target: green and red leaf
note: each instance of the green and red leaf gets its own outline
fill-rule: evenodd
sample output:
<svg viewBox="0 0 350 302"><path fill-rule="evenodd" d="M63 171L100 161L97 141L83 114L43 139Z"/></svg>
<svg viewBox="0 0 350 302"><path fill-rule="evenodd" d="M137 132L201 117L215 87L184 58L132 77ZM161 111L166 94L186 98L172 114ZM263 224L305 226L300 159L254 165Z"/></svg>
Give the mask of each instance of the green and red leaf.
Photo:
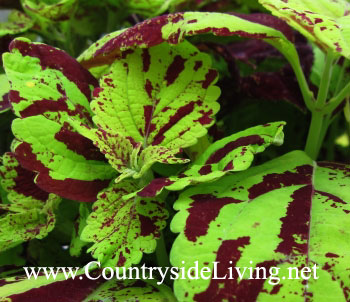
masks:
<svg viewBox="0 0 350 302"><path fill-rule="evenodd" d="M93 242L92 246L89 250L95 258L101 262L103 266L109 266L128 267L134 264L138 264L142 257L143 253L151 253L155 251L156 245L156 240L160 238L160 232L166 225L166 221L168 214L165 208L164 201L155 198L151 199L137 197L124 201L123 196L131 193L137 190L137 186L132 181L124 180L123 182L112 185L98 195L98 201L93 205L93 210L87 220L87 225L83 231L81 237L82 241Z"/></svg>
<svg viewBox="0 0 350 302"><path fill-rule="evenodd" d="M100 278L96 280L91 280L84 276L82 271L79 271L75 278L70 278L66 279L64 273L59 273L56 278L46 278L46 276L40 276L36 279L33 278L29 280L25 276L21 277L11 277L0 280L1 289L0 296L0 301L9 302L18 302L22 301L31 302L59 302L63 301L68 302L85 302L116 301L120 302L135 301L152 301L175 302L176 300L172 293L171 289L164 285L157 285L157 280L115 280L105 281ZM89 273L93 278L97 278L95 273ZM72 268L73 272L76 269Z"/></svg>
<svg viewBox="0 0 350 302"><path fill-rule="evenodd" d="M293 27L309 39L315 43L326 52L330 50L337 52L347 57L350 57L350 46L349 42L350 32L349 3L345 0L328 1L328 0L309 1L303 0L258 0L262 5L269 10L276 16L288 22Z"/></svg>
<svg viewBox="0 0 350 302"><path fill-rule="evenodd" d="M171 253L171 261L174 266L181 265L181 261L185 261L185 267L193 266L195 260L199 262L199 270L206 265L213 269L213 262L218 262L217 274L221 277L228 273L228 267L265 268L267 277L249 279L249 274L245 275L241 281L233 268L233 278L200 280L175 280L175 294L179 300L204 301L222 301L226 296L236 301L348 301L350 292L350 278L345 269L350 261L349 255L350 203L349 190L343 189L350 186L349 167L341 164L323 163L317 165L302 152L296 151L264 164L221 179L219 183L195 187L184 192L175 203L175 209L179 211L174 218L171 225L173 231L180 233L173 246ZM289 280L288 267L313 267L318 266L317 278ZM269 269L273 267L279 268L278 283L274 282L276 277Z"/></svg>
<svg viewBox="0 0 350 302"><path fill-rule="evenodd" d="M241 16L219 13L187 12L166 15L147 20L128 29L124 29L107 35L98 41L89 48L79 57L79 61L96 76L102 75L113 61L121 56L123 51L135 48L148 48L166 42L170 44L178 44L185 40L185 36L191 36L210 33L221 37L238 36L245 38L263 39L274 46L284 54L291 62L296 64L299 60L294 45L284 35L281 31L277 30L270 26L281 28L276 21L265 21L270 18L265 18ZM290 32L283 30L283 32Z"/></svg>
<svg viewBox="0 0 350 302"><path fill-rule="evenodd" d="M77 0L43 0L39 1L31 0L22 0L22 5L26 12L34 18L42 18L47 19L53 21L62 21L67 20L71 17L74 12L78 2Z"/></svg>
<svg viewBox="0 0 350 302"><path fill-rule="evenodd" d="M34 24L34 23L30 17L29 17L24 13L20 11L16 10L12 10L8 16L8 20L5 22L1 22L0 25L0 37L7 35L12 35L19 34L25 32L31 28Z"/></svg>
<svg viewBox="0 0 350 302"><path fill-rule="evenodd" d="M53 194L49 194L36 186L34 182L35 173L21 168L13 153L6 153L2 159L2 166L0 167L1 183L2 188L7 192L7 198L9 202L6 204L0 203L0 210L4 212L0 217L0 251L6 250L26 241L36 238L40 239L45 237L54 227L56 222L54 210L60 202L60 198Z"/></svg>
<svg viewBox="0 0 350 302"><path fill-rule="evenodd" d="M92 125L90 103L92 91L98 84L94 77L74 59L64 52L47 45L38 43L32 43L24 39L18 39L10 44L11 53L4 54L4 64L7 76L11 84L11 89L9 96L14 113L21 118L14 120L12 127L13 132L17 139L13 149L17 159L24 168L39 173L35 180L37 185L44 190L71 199L81 201L94 201L98 192L107 186L110 180L115 176L115 172L108 164L103 156L90 140L79 134L70 126L67 120L72 117L85 124Z"/></svg>
<svg viewBox="0 0 350 302"><path fill-rule="evenodd" d="M95 98L91 104L92 110L96 115L92 118L99 129L94 129L84 125L73 123L78 132L90 139L104 154L114 168L122 174L119 179L130 176L139 178L156 162L172 164L177 163L184 163L188 160L175 157L184 148L194 145L198 139L206 134L208 129L214 122L214 116L219 109L219 105L216 101L220 93L219 87L214 86L217 79L217 72L211 68L211 62L209 57L187 42L175 46L171 46L165 43L146 49L138 49L125 51L120 59L115 61L110 68L110 72L101 78L100 87L95 89Z"/></svg>
<svg viewBox="0 0 350 302"><path fill-rule="evenodd" d="M158 178L154 180L137 193L138 196L147 197L157 196L164 188L173 191L181 190L188 186L204 182L208 182L216 180L231 172L248 169L252 162L255 154L262 152L270 145L281 145L283 142L283 132L284 122L275 122L272 123L254 127L234 134L211 144L197 160L191 164L189 168L184 172L177 176L173 176L166 178Z"/></svg>

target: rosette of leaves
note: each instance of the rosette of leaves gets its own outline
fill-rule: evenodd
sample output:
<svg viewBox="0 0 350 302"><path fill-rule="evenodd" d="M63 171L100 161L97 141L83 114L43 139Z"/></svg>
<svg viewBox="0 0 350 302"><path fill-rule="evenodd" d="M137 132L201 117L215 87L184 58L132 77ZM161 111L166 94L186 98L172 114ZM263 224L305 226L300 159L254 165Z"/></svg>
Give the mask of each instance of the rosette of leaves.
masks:
<svg viewBox="0 0 350 302"><path fill-rule="evenodd" d="M185 148L196 144L198 138L206 134L206 129L213 124L215 114L219 108L218 102L219 88L214 86L218 73L210 67L210 58L186 41L174 47L165 43L146 49L127 50L114 58L108 72L100 80L100 84L82 67L65 53L49 46L20 39L11 44L11 53L4 56L6 73L11 82L10 100L17 118L13 123L13 131L17 139L13 147L16 158L23 167L37 174L35 181L40 188L67 198L80 201L95 201L97 193L119 174L116 182L101 192L81 236L86 241L94 243L91 248L94 256L102 262L127 266L140 261L143 252L153 252L168 215L164 207L164 200L155 197L163 187L156 191L152 182L154 193L146 197L134 196L132 200L125 201L122 197L136 192L152 180L151 166L156 162L164 164L185 163L189 160L176 156ZM284 123L274 123L243 132L219 142L188 170L186 178L179 181L178 190L191 184L216 179L228 172L249 168L255 153L262 152L269 144L280 144L283 138L281 130ZM245 155L241 162L237 161L239 154ZM90 104L92 91L94 100Z"/></svg>

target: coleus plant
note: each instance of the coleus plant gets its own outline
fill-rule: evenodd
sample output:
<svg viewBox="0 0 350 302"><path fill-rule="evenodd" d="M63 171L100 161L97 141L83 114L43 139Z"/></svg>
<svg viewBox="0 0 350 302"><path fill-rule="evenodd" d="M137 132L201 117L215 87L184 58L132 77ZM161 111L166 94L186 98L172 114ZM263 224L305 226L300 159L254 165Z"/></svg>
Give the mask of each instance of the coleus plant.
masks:
<svg viewBox="0 0 350 302"><path fill-rule="evenodd" d="M329 94L329 84L333 65L340 56L344 57L343 69L347 67L346 20L348 3L344 1L312 3L299 0L285 1L259 1L303 34L327 54L316 98L304 75L297 50L278 19L267 15L239 15L192 12L164 15L107 35L92 45L76 60L63 51L48 45L20 38L13 41L3 59L7 78L11 85L8 97L16 118L12 124L14 139L10 151L3 156L1 185L8 195L0 206L0 252L32 239L45 237L54 227L57 209L62 198L81 202L79 219L72 238L71 253L78 256L84 247L104 267L129 267L140 264L145 254L156 252L158 266L168 266L164 234L169 218L171 230L179 235L171 244L170 265L189 269L197 262L199 269L219 263L218 271L223 276L230 266L277 268L319 266L319 279L287 280L282 274L277 285L264 280L239 279L237 274L233 279L179 279L174 281L172 292L168 287L147 281L93 281L65 280L61 274L55 283L42 277L35 281L9 277L1 282L0 298L10 301L39 301L50 296L50 301L126 301L130 300L181 301L349 301L350 289L349 262L350 167L345 164L315 161L332 118L349 94L348 85L343 83L344 70L339 73L339 86ZM234 41L237 36L265 41L280 51L294 70L306 106L313 114L305 151L295 151L253 167L254 156L270 146L283 144L285 122L272 122L237 132L211 143L207 133L220 109L219 102L218 72L213 68L210 56L201 51L186 37L208 34ZM176 197L174 216L170 208L172 195ZM92 207L87 207L85 202L93 202ZM335 35L327 33L330 26Z"/></svg>

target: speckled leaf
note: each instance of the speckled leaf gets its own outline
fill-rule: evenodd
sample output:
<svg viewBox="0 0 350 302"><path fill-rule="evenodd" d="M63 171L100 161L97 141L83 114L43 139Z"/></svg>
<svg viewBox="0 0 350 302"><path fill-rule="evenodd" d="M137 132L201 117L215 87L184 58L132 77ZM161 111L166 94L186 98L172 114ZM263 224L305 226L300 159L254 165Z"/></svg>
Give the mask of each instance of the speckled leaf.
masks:
<svg viewBox="0 0 350 302"><path fill-rule="evenodd" d="M5 74L0 74L0 113L4 112L10 109L11 107L8 95L10 89L10 85L8 80Z"/></svg>
<svg viewBox="0 0 350 302"><path fill-rule="evenodd" d="M108 130L128 138L133 142L142 143L143 149L150 145L166 147L171 150L180 150L196 143L198 137L204 136L208 127L212 125L214 121L213 117L219 109L219 105L216 101L220 93L219 87L214 86L217 79L217 72L211 68L210 57L197 49L187 41L176 46L171 46L164 43L148 49L138 49L124 52L121 58L115 61L111 67L110 72L100 80L100 88L95 89L96 97L90 105L95 114L94 121L99 128Z"/></svg>
<svg viewBox="0 0 350 302"><path fill-rule="evenodd" d="M33 172L23 169L19 164L12 153L6 153L2 159L4 165L0 167L1 185L8 194L9 204L4 204L0 203L0 210L5 212L0 218L0 251L6 250L26 241L36 238L40 239L45 237L54 227L56 221L54 211L60 201L59 197L53 194L48 194L37 187L34 183L35 174Z"/></svg>
<svg viewBox="0 0 350 302"><path fill-rule="evenodd" d="M341 164L323 163L317 165L301 151L295 151L267 163L221 179L220 182L198 186L184 192L175 203L175 209L179 211L173 219L171 227L174 232L180 233L173 245L170 258L173 266L181 266L184 260L184 266L188 268L194 265L194 261L198 261L200 270L204 265L213 269L213 262L217 260L217 276L222 277L228 274L226 279L175 280L174 290L179 301L223 301L226 297L233 301L245 301L270 302L275 301L344 302L349 301L350 287L350 276L348 272L350 260L350 243L349 239L350 221L350 191L346 189L350 186L350 167ZM312 276L308 280L298 279L290 280L288 267L312 267L318 266L305 276ZM265 268L267 280L264 279L263 270L259 272L260 279L249 279L249 268ZM247 268L241 281L234 267ZM274 267L280 269L277 277ZM233 267L231 277L229 273L229 267ZM214 276L208 272L204 275Z"/></svg>
<svg viewBox="0 0 350 302"><path fill-rule="evenodd" d="M102 301L115 302L126 302L131 301L146 302L148 301L153 302L157 301L162 302L177 302L170 288L164 285L157 285L155 280L132 280L114 281L114 280L103 283L99 288L86 298L83 302L98 302Z"/></svg>
<svg viewBox="0 0 350 302"><path fill-rule="evenodd" d="M22 118L14 120L12 130L18 141L13 147L17 159L24 168L39 173L35 180L38 186L45 190L73 200L84 201L94 201L98 192L109 184L110 179L114 177L115 173L105 160L104 156L99 151L90 141L75 131L66 120L71 117L86 124L92 124L89 103L91 96L91 90L98 85L94 77L66 53L47 45L38 43L32 43L24 39L18 39L10 44L11 53L4 54L4 64L6 73L11 85L9 96L12 107L16 115Z"/></svg>
<svg viewBox="0 0 350 302"><path fill-rule="evenodd" d="M127 200L123 200L123 195L129 194L137 189L136 185L131 181L125 179L123 182L113 185L100 193L97 201L93 207L93 211L87 220L87 224L80 238L85 241L93 242L92 246L89 250L95 258L101 262L103 266L122 266L127 267L140 262L143 253L153 253L156 247L156 239L160 238L160 231L165 227L168 214L164 207L164 203L160 200L156 199L135 198Z"/></svg>
<svg viewBox="0 0 350 302"><path fill-rule="evenodd" d="M308 0L258 0L263 6L271 11L274 15L287 21L293 27L319 46L326 52L330 49L338 52L347 57L350 57L350 46L349 42L350 36L350 9L349 2L345 0L337 0L333 1L327 0L320 0L316 1Z"/></svg>
<svg viewBox="0 0 350 302"><path fill-rule="evenodd" d="M68 20L74 11L78 2L77 0L43 0L39 1L35 0L21 0L22 5L26 12L35 18L44 18L53 21L59 21Z"/></svg>
<svg viewBox="0 0 350 302"><path fill-rule="evenodd" d="M99 148L108 160L112 167L116 169L120 174L115 181L118 182L125 178L132 177L136 179L142 177L155 162L159 162L169 164L185 163L189 160L176 157L179 150L172 151L165 147L159 146L149 146L141 151L142 145L141 143L135 143L130 137L129 139L119 134L108 129L97 129L91 128L83 124L72 121L71 123L78 132L93 141L94 145Z"/></svg>
<svg viewBox="0 0 350 302"><path fill-rule="evenodd" d="M100 76L117 57L120 57L122 51L137 47L146 48L154 46L166 41L171 44L177 44L184 41L185 37L208 33L211 33L217 36L239 36L247 38L263 39L274 46L285 55L290 62L294 65L298 64L299 59L294 45L278 30L271 27L260 24L262 20L255 20L254 18L250 21L245 17L240 17L228 14L218 13L189 12L166 15L147 20L128 29L124 29L107 35L98 41L85 51L79 58L83 65L88 68L96 76Z"/></svg>
<svg viewBox="0 0 350 302"><path fill-rule="evenodd" d="M139 280L112 280L103 282L102 278L95 280L90 280L82 275L82 271L78 271L77 275L74 279L70 278L66 280L64 273L59 273L54 281L52 277L48 279L44 276L39 276L36 280L32 278L29 281L25 276L21 277L13 277L0 280L1 289L0 294L0 302L17 302L21 301L32 302L98 302L104 301L107 302L119 302L136 301L143 302L148 301L175 302L176 300L173 295L170 288L164 285L156 285L157 280L147 280L143 281ZM71 270L75 271L75 267ZM80 279L79 275L83 278Z"/></svg>
<svg viewBox="0 0 350 302"><path fill-rule="evenodd" d="M12 35L19 34L25 32L32 27L34 23L31 18L22 12L15 10L14 10L9 14L7 22L0 23L0 37L7 35Z"/></svg>
<svg viewBox="0 0 350 302"><path fill-rule="evenodd" d="M148 185L136 194L143 197L150 197L158 195L164 188L171 190L181 190L190 185L217 180L229 172L246 170L251 165L255 154L262 152L270 145L281 145L283 142L283 130L284 122L276 122L268 124L254 127L234 134L218 141L210 145L202 155L184 172L177 176L172 176L168 178L159 178L155 179Z"/></svg>

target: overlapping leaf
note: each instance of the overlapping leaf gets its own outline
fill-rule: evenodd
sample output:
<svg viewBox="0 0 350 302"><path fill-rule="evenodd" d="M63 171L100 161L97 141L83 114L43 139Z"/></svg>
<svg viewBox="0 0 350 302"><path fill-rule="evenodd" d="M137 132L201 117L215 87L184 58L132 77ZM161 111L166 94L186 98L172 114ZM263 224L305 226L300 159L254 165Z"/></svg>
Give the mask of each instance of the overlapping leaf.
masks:
<svg viewBox="0 0 350 302"><path fill-rule="evenodd" d="M10 45L11 53L4 54L4 64L7 76L11 83L11 90L9 94L10 101L15 114L21 118L14 121L12 126L13 132L18 140L13 148L17 159L24 168L39 173L35 180L38 186L49 192L55 193L61 196L80 201L94 201L98 192L108 185L109 181L115 174L112 168L106 163L103 155L93 145L91 141L74 131L67 121L67 117L72 117L86 124L92 124L89 103L91 96L91 90L98 85L97 81L71 57L64 52L47 45L36 43L31 43L27 40L17 39Z"/></svg>
<svg viewBox="0 0 350 302"><path fill-rule="evenodd" d="M6 213L0 217L0 251L3 251L21 243L35 238L42 239L55 227L55 215L54 210L60 201L59 197L53 194L49 194L43 191L34 184L34 179L35 175L33 172L23 169L19 164L12 153L6 153L2 159L4 165L0 167L1 185L8 194L7 197L9 203L5 204L0 204L0 210Z"/></svg>
<svg viewBox="0 0 350 302"><path fill-rule="evenodd" d="M262 152L269 146L273 144L280 145L283 143L283 131L284 122L277 122L273 123L254 127L234 134L218 141L209 146L205 152L184 172L177 176L173 176L166 178L159 178L155 179L136 194L143 197L150 197L158 195L164 188L171 190L180 190L190 185L217 180L229 172L236 171L241 171L249 168L254 158L255 154Z"/></svg>
<svg viewBox="0 0 350 302"><path fill-rule="evenodd" d="M64 273L59 273L54 281L53 277L48 279L44 276L39 276L36 280L33 278L29 280L25 277L13 277L0 280L1 287L0 298L0 302L14 302L18 301L35 302L42 301L59 302L63 301L68 302L93 302L108 301L110 302L119 301L117 302L138 301L142 302L149 301L176 302L170 288L164 285L157 285L155 280L120 280L122 281L114 280L104 282L101 277L97 280L90 280L84 276L82 271L79 271L74 279L65 277ZM90 273L92 278L96 278L94 273Z"/></svg>
<svg viewBox="0 0 350 302"><path fill-rule="evenodd" d="M166 41L171 44L177 44L183 41L186 36L191 36L200 34L211 33L218 36L239 36L249 38L263 39L277 48L287 57L290 62L297 64L298 60L298 56L294 46L279 30L244 19L233 15L218 13L186 12L166 15L147 20L128 29L109 34L98 41L85 51L79 58L83 65L90 69L93 74L97 76L101 75L110 63L114 61L116 57L120 56L122 51L132 48L139 47L145 48L154 46Z"/></svg>
<svg viewBox="0 0 350 302"><path fill-rule="evenodd" d="M25 14L24 13L17 10L12 10L8 17L8 21L6 22L0 23L0 37L7 35L13 35L25 32L32 27L34 23L30 17L29 17Z"/></svg>
<svg viewBox="0 0 350 302"><path fill-rule="evenodd" d="M332 50L338 52L347 57L350 57L350 46L349 42L350 34L350 11L349 2L345 0L330 1L326 0L313 1L305 0L259 0L259 2L272 12L276 16L285 20L293 27L319 46L325 51Z"/></svg>
<svg viewBox="0 0 350 302"><path fill-rule="evenodd" d="M148 253L154 252L156 247L156 239L160 239L160 231L165 227L168 214L164 207L164 202L157 199L134 198L130 200L123 200L122 196L135 191L137 187L131 180L124 180L123 182L113 185L98 195L98 199L93 208L93 211L87 219L87 224L80 238L84 241L93 242L92 247L88 250L105 266L122 266L127 267L140 262L143 252Z"/></svg>
<svg viewBox="0 0 350 302"><path fill-rule="evenodd" d="M214 86L217 79L217 72L210 68L211 62L208 56L200 52L188 42L184 42L176 46L170 46L165 43L146 49L139 49L124 52L122 57L114 62L109 73L102 77L100 87L95 90L96 97L90 105L95 114L93 119L99 129L91 129L85 126L76 126L79 132L93 141L107 157L109 161L120 173L137 178L143 175L154 162L169 163L175 163L188 162L174 156L182 149L195 144L198 138L205 135L208 127L213 124L215 115L219 109L219 105L216 101L220 93L219 87ZM138 158L136 162L132 162L131 157Z"/></svg>
<svg viewBox="0 0 350 302"><path fill-rule="evenodd" d="M180 233L173 246L171 254L171 261L174 266L181 265L181 261L185 261L184 267L189 268L198 260L199 270L206 265L213 269L213 261L217 262L217 276L222 277L229 273L228 267L233 267L233 273L223 279L175 280L175 293L179 301L221 301L227 297L235 301L332 301L348 301L350 292L350 277L346 270L350 261L349 229L350 197L348 188L350 184L349 167L341 164L322 163L317 165L302 152L296 151L265 164L221 179L220 183L192 188L183 193L175 204L175 209L179 210L172 222L172 231ZM315 278L293 280L289 279L288 267L313 267L317 266ZM261 271L259 280L254 272L250 280L248 267L266 269L266 279ZM234 267L246 268L246 272L241 281ZM273 267L279 268L279 275L269 269Z"/></svg>

